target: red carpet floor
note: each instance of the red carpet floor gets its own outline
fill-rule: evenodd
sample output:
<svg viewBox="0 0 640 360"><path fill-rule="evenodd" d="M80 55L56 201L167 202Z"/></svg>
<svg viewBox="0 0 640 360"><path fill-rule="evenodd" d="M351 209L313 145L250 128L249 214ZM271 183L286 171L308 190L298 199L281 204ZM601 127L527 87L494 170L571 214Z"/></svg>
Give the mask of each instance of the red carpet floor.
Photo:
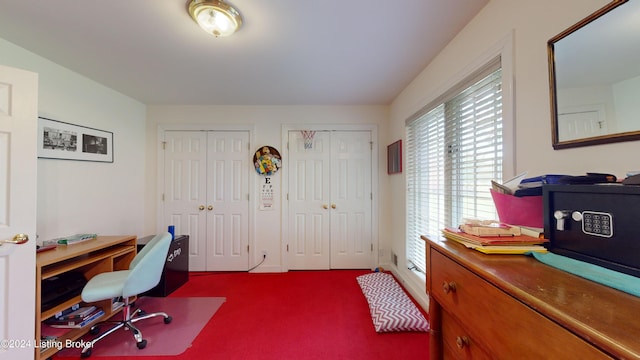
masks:
<svg viewBox="0 0 640 360"><path fill-rule="evenodd" d="M189 282L174 292L170 297L225 297L226 301L208 322L186 351L178 356L146 356L143 360L170 359L214 359L233 360L238 359L257 360L282 359L311 360L407 359L411 358L428 359L429 348L427 332L376 333L369 312L368 305L356 280L357 276L371 272L367 270L332 270L328 271L292 271L285 273L191 273ZM133 359L133 357L95 357L100 360ZM137 356L144 356L141 351Z"/></svg>

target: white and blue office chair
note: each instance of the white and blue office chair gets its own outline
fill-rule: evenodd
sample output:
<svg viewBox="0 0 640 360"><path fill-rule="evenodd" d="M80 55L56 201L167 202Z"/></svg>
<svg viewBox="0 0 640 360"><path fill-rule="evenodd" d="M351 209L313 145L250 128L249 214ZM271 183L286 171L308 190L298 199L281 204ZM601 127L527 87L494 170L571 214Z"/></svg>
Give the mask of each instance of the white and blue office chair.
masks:
<svg viewBox="0 0 640 360"><path fill-rule="evenodd" d="M115 323L115 325L85 345L81 353L81 358L87 358L91 355L94 344L120 328L131 330L137 343L138 349L143 349L147 342L142 336L142 332L132 324L138 321L157 316L163 316L165 324L171 323L172 318L164 312L146 314L140 309L132 310L134 304L130 299L151 289L159 283L165 263L172 238L170 233L166 232L155 236L152 240L147 243L131 262L128 270L124 270L101 273L90 279L83 289L81 296L84 302L93 302L121 297L124 301L122 321L108 321L103 323ZM90 333L96 335L99 331L99 327L102 323L98 323L91 328Z"/></svg>

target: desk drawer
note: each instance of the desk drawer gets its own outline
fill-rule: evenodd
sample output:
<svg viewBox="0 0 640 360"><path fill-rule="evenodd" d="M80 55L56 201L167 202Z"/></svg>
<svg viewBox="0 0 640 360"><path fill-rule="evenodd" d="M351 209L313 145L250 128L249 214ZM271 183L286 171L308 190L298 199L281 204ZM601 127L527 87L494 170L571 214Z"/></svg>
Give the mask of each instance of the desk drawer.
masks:
<svg viewBox="0 0 640 360"><path fill-rule="evenodd" d="M431 269L432 295L448 315L443 315L443 332L448 328L462 332L458 335L446 335L450 337L467 336L470 342L487 351L495 359L565 359L569 356L576 359L609 359L606 355L560 326L500 290L443 254L431 248ZM447 319L456 321L460 324L458 329L446 323Z"/></svg>

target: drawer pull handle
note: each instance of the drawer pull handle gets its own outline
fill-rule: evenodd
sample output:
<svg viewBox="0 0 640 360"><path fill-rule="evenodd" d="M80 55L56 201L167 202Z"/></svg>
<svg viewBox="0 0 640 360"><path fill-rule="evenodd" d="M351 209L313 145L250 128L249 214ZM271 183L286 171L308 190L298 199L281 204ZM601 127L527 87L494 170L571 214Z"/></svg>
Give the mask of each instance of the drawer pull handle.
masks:
<svg viewBox="0 0 640 360"><path fill-rule="evenodd" d="M470 345L470 340L468 336L457 336L456 339L456 343L457 347L461 350Z"/></svg>
<svg viewBox="0 0 640 360"><path fill-rule="evenodd" d="M453 292L452 293L456 291L456 283L452 281L450 282L444 282L443 285L443 291L447 294L451 292Z"/></svg>

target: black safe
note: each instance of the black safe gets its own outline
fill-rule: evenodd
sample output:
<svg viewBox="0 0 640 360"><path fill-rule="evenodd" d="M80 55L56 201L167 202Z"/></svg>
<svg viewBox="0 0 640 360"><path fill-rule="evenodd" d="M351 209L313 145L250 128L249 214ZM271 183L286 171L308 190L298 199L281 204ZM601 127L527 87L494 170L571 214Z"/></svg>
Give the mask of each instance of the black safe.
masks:
<svg viewBox="0 0 640 360"><path fill-rule="evenodd" d="M148 296L163 297L168 295L188 281L189 273L189 235L176 235L170 246L165 264L159 284L157 286L143 294ZM155 236L151 235L138 239L137 246L138 253L142 249L147 242Z"/></svg>
<svg viewBox="0 0 640 360"><path fill-rule="evenodd" d="M550 240L547 246L551 252L597 265L634 276L640 277L640 210L640 187L620 184L597 184L595 185L544 185L543 190L544 214L544 229L545 237Z"/></svg>

